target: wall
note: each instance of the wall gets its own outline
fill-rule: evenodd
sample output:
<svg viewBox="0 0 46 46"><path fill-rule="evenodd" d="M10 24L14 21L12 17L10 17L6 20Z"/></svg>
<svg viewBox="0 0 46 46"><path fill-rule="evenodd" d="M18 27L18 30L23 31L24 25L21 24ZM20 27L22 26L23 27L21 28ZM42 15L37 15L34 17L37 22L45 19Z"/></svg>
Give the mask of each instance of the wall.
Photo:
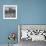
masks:
<svg viewBox="0 0 46 46"><path fill-rule="evenodd" d="M21 20L21 24L46 24L46 0L23 0L22 4L23 2L23 10L22 8L23 12L22 10Z"/></svg>
<svg viewBox="0 0 46 46"><path fill-rule="evenodd" d="M21 1L19 0L20 1L16 0L0 0L0 44L7 44L9 42L8 38L8 34L11 32L16 32L16 35L18 35L17 24L21 21L19 21L21 13L20 15L21 8L20 10L21 6L21 3L20 5ZM18 19L16 20L4 20L3 17L3 5L10 5L8 4L14 5L18 5ZM18 43L18 39L17 41L18 37L15 42Z"/></svg>
<svg viewBox="0 0 46 46"><path fill-rule="evenodd" d="M10 32L18 32L17 27L18 24L46 24L46 0L0 0L0 44L4 43L2 44L8 43L8 41L7 37ZM3 20L3 5L5 5L6 4L13 4L11 5L16 4L17 4L18 8L16 9L18 10L17 15L18 16L17 20ZM17 42L17 41L16 40L16 42Z"/></svg>

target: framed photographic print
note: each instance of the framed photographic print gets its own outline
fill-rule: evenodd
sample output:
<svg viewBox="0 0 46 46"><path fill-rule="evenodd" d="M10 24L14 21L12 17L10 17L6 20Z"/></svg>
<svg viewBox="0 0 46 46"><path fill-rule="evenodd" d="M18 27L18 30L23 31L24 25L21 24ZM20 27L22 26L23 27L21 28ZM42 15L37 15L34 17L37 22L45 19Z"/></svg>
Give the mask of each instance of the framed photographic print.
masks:
<svg viewBox="0 0 46 46"><path fill-rule="evenodd" d="M17 5L3 5L3 19L17 19Z"/></svg>

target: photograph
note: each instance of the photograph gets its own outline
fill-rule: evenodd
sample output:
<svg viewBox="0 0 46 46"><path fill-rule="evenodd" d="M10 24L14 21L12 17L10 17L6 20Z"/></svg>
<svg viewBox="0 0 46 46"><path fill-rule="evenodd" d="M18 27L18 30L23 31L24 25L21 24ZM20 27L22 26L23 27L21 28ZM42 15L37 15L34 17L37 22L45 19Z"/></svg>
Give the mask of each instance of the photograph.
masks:
<svg viewBox="0 0 46 46"><path fill-rule="evenodd" d="M3 19L17 19L17 5L3 5Z"/></svg>

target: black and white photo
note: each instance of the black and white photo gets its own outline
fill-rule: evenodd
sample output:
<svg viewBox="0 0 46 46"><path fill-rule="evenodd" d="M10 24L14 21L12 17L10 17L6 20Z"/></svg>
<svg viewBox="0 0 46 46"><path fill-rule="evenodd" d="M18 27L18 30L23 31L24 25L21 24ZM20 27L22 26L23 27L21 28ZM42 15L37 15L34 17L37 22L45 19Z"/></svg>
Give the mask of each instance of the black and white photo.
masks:
<svg viewBox="0 0 46 46"><path fill-rule="evenodd" d="M3 19L17 19L17 5L3 5Z"/></svg>

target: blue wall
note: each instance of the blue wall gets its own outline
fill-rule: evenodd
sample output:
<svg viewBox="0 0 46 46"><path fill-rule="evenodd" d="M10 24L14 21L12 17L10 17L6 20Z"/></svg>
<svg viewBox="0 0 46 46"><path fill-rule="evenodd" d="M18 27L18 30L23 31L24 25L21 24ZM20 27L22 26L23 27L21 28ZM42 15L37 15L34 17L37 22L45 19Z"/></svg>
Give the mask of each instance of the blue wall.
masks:
<svg viewBox="0 0 46 46"><path fill-rule="evenodd" d="M7 37L10 32L16 32L17 35L18 30L17 29L17 25L20 24L46 24L46 0L0 0L0 44L3 43L8 43L8 41ZM14 4L18 6L17 11L18 9L17 13L17 17L18 16L17 20L3 20L3 5L5 5L5 4L9 5L8 4L14 5ZM16 42L17 44L17 39Z"/></svg>
<svg viewBox="0 0 46 46"><path fill-rule="evenodd" d="M0 0L0 44L5 44L6 42L6 45L9 41L8 40L8 34L11 32L16 32L16 34L18 34L17 25L20 21L19 22L20 16L20 11L21 13L20 5L21 7L20 1L14 0ZM18 5L18 19L16 20L4 20L3 17L3 5L8 5L9 4L14 5ZM18 41L17 42L18 37L15 42L17 43ZM20 10L19 11L19 9L20 9Z"/></svg>
<svg viewBox="0 0 46 46"><path fill-rule="evenodd" d="M23 3L22 9L21 22L21 24L46 24L46 0L23 0L22 5Z"/></svg>

